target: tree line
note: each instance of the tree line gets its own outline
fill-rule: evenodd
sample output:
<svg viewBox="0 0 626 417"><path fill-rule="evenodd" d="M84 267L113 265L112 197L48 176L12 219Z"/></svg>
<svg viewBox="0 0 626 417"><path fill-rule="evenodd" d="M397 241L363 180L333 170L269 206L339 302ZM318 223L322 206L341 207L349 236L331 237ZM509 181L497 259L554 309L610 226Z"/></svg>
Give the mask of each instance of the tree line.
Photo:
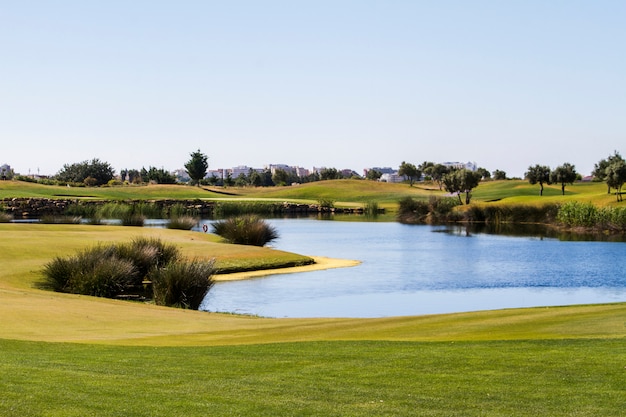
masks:
<svg viewBox="0 0 626 417"><path fill-rule="evenodd" d="M184 165L193 185L257 186L274 186L346 178L343 173L335 168L325 168L318 172L302 177L283 169L258 171L251 168L247 174L242 173L235 179L229 172L224 179L213 176L207 177L208 169L208 156L199 150L190 153L190 158ZM428 161L416 165L404 161L399 166L398 175L405 177L410 187L420 179L430 180L438 184L439 189L457 195L461 204L461 195L465 195L465 205L470 203L472 190L478 186L481 181L489 179L500 180L507 179L506 171L496 170L491 173L483 167L473 170L452 167ZM116 183L115 171L109 163L96 159L65 165L53 178L57 183L82 184L89 186L97 186ZM548 166L538 164L529 166L524 177L532 184L540 184L540 195L543 195L544 185L560 184L563 196L567 184L572 184L581 177L573 164L567 162L553 169ZM597 181L606 181L608 194L614 188L618 201L622 201L622 188L626 180L626 160L615 150L614 153L596 163L592 174ZM121 169L120 176L122 181L132 183L146 183L173 184L178 182L178 178L166 170L150 166L146 169ZM374 169L367 171L366 180L379 180L383 174L379 171Z"/></svg>
<svg viewBox="0 0 626 417"><path fill-rule="evenodd" d="M190 159L185 163L184 167L192 185L257 186L275 186L345 178L342 172L334 168L324 168L318 172L302 177L283 169L277 169L272 172L268 169L260 172L251 168L247 174L242 173L235 179L229 171L223 179L214 175L208 176L208 156L199 150L190 153ZM151 167L138 169L121 169L119 179L116 178L114 168L107 162L94 158L94 159L66 165L51 179L58 183L90 186L115 185L123 183L140 184L145 183L174 184L179 182L179 178L162 168Z"/></svg>
<svg viewBox="0 0 626 417"><path fill-rule="evenodd" d="M573 184L576 180L580 179L580 175L576 171L574 165L569 163L565 163L552 170L547 165L538 165L530 166L525 174L525 178L532 184L540 184L540 195L543 195L544 184L560 184L563 196L565 193L565 188L567 184ZM615 150L614 153L596 163L592 172L592 176L599 181L606 181L607 187L607 193L611 193L611 189L615 189L617 201L622 201L622 189L623 185L626 181L626 162L622 156Z"/></svg>

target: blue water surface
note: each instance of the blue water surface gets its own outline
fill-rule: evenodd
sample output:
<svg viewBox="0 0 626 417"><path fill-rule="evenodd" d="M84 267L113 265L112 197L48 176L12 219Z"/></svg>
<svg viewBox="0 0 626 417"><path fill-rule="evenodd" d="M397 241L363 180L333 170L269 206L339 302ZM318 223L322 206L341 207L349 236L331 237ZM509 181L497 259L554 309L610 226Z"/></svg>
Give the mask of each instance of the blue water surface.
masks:
<svg viewBox="0 0 626 417"><path fill-rule="evenodd" d="M350 222L292 219L268 220L278 231L280 238L272 246L278 249L307 255L360 260L361 265L354 267L266 277L243 281L216 283L202 305L202 310L251 314L270 317L378 317L456 312L502 308L580 304L626 301L626 243L587 241L562 241L539 234L521 237L469 232L463 227L415 226L391 222Z"/></svg>

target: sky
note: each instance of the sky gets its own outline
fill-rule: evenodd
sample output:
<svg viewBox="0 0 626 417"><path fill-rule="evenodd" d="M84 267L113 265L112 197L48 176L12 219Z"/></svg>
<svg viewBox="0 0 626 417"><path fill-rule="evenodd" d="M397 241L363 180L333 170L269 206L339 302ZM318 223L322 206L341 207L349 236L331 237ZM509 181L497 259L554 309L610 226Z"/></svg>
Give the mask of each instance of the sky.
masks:
<svg viewBox="0 0 626 417"><path fill-rule="evenodd" d="M532 0L485 1L357 0L228 0L130 0L85 1L81 0L0 0L0 164L7 163L18 173L54 175L66 165L98 158L118 171L152 166L169 170L182 168L196 149L208 155L209 169L276 164L316 167L350 168L358 172L370 167L397 167L404 161L418 165L423 162L471 161L491 171L504 170L509 177L522 176L529 166L539 164L555 167L569 161L584 175L614 151L626 152L626 1Z"/></svg>

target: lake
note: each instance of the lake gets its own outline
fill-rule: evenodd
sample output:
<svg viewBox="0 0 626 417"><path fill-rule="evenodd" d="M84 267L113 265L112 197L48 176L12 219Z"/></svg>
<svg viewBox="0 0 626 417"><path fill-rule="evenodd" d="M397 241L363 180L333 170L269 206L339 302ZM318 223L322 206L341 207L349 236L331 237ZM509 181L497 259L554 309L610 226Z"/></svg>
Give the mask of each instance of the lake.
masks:
<svg viewBox="0 0 626 417"><path fill-rule="evenodd" d="M601 303L626 301L626 244L622 242L564 241L550 237L543 231L530 231L524 237L470 231L462 226L419 226L388 222L354 222L301 219L273 219L267 221L278 229L280 238L271 246L277 249L308 255L360 260L362 264L356 267L283 275L275 275L243 281L217 282L204 300L201 310L275 317L377 317L432 314L521 307Z"/></svg>

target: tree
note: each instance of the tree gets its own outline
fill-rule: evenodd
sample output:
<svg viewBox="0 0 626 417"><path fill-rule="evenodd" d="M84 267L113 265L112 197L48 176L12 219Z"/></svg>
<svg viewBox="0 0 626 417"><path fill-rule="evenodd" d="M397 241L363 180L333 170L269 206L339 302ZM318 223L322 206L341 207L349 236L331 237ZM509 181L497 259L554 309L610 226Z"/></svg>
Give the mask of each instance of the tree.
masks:
<svg viewBox="0 0 626 417"><path fill-rule="evenodd" d="M286 170L280 169L276 169L272 178L273 183L280 186L284 186L288 184L289 179L289 175Z"/></svg>
<svg viewBox="0 0 626 417"><path fill-rule="evenodd" d="M121 170L120 175L122 181L127 181L130 183L140 183L142 180L140 171L136 169L125 169Z"/></svg>
<svg viewBox="0 0 626 417"><path fill-rule="evenodd" d="M376 181L380 179L382 175L382 172L378 170L374 169L370 169L367 171L366 178L367 179Z"/></svg>
<svg viewBox="0 0 626 417"><path fill-rule="evenodd" d="M248 186L248 178L245 173L240 173L238 177L235 180L235 186L240 187L245 187L247 184Z"/></svg>
<svg viewBox="0 0 626 417"><path fill-rule="evenodd" d="M531 185L540 184L540 196L544 195L543 194L543 184L551 184L551 180L550 176L551 172L550 168L547 166L537 164L534 166L530 166L525 174L526 179L528 180Z"/></svg>
<svg viewBox="0 0 626 417"><path fill-rule="evenodd" d="M457 194L460 203L462 204L461 193L465 193L465 204L470 204L471 196L471 191L479 185L482 175L478 172L465 169L461 169L450 172L443 177L442 181L447 191L453 194Z"/></svg>
<svg viewBox="0 0 626 417"><path fill-rule="evenodd" d="M480 167L475 171L478 173L479 173L482 179L489 179L491 178L491 174L487 169Z"/></svg>
<svg viewBox="0 0 626 417"><path fill-rule="evenodd" d="M191 179L193 184L200 186L200 181L207 175L208 165L208 157L199 150L190 154L191 158L185 165L187 173Z"/></svg>
<svg viewBox="0 0 626 417"><path fill-rule="evenodd" d="M496 169L492 174L494 180L505 180L507 179L505 171L500 170Z"/></svg>
<svg viewBox="0 0 626 417"><path fill-rule="evenodd" d="M225 186L229 187L234 185L234 181L232 177L232 172L228 171L225 178L223 178L223 182Z"/></svg>
<svg viewBox="0 0 626 417"><path fill-rule="evenodd" d="M159 169L155 167L150 166L147 171L143 166L140 172L141 179L146 182L150 182L160 184L175 184L177 180L175 176L162 168Z"/></svg>
<svg viewBox="0 0 626 417"><path fill-rule="evenodd" d="M13 178L14 174L13 169L12 169L6 165L3 165L0 169L0 173L2 180L10 180Z"/></svg>
<svg viewBox="0 0 626 417"><path fill-rule="evenodd" d="M564 163L564 164L554 169L551 173L551 182L556 184L560 182L563 196L565 192L565 188L566 184L572 184L577 180L578 175L575 169L575 166L569 163Z"/></svg>
<svg viewBox="0 0 626 417"><path fill-rule="evenodd" d="M84 183L87 178L90 178L88 182L93 185L102 185L107 183L114 178L115 171L114 170L109 163L101 161L95 158L90 161L84 161L79 163L67 164L64 165L63 169L56 174L56 178L58 181L70 183Z"/></svg>
<svg viewBox="0 0 626 417"><path fill-rule="evenodd" d="M248 177L248 181L251 186L258 187L262 185L262 179L260 174L256 171L251 168L249 171Z"/></svg>
<svg viewBox="0 0 626 417"><path fill-rule="evenodd" d="M267 187L276 185L275 184L272 178L272 174L270 170L266 169L260 174L261 178L261 185Z"/></svg>
<svg viewBox="0 0 626 417"><path fill-rule="evenodd" d="M619 202L623 200L621 190L623 185L626 181L626 161L622 160L614 160L606 169L605 176L608 186L616 189L616 193L617 201Z"/></svg>
<svg viewBox="0 0 626 417"><path fill-rule="evenodd" d="M415 165L410 163L403 161L399 168L398 175L403 176L408 178L409 184L412 187L415 181L421 177L421 173Z"/></svg>
<svg viewBox="0 0 626 417"><path fill-rule="evenodd" d="M432 172L435 165L433 162L427 161L425 161L416 167L427 177L430 177L430 179L434 179L432 177Z"/></svg>
<svg viewBox="0 0 626 417"><path fill-rule="evenodd" d="M341 179L343 178L340 172L335 168L322 168L320 172L320 180L324 181L325 180Z"/></svg>
<svg viewBox="0 0 626 417"><path fill-rule="evenodd" d="M447 166L440 164L434 164L433 162L429 162L425 161L420 165L418 169L426 175L431 177L431 179L437 183L441 191L443 187L443 182L442 180L445 175L451 171Z"/></svg>
<svg viewBox="0 0 626 417"><path fill-rule="evenodd" d="M621 155L615 150L612 156L611 154L608 158L600 160L599 162L594 165L594 169L591 174L597 179L601 181L607 180L606 173L608 167L614 162L620 161L624 161ZM607 193L610 194L611 186L607 182Z"/></svg>

